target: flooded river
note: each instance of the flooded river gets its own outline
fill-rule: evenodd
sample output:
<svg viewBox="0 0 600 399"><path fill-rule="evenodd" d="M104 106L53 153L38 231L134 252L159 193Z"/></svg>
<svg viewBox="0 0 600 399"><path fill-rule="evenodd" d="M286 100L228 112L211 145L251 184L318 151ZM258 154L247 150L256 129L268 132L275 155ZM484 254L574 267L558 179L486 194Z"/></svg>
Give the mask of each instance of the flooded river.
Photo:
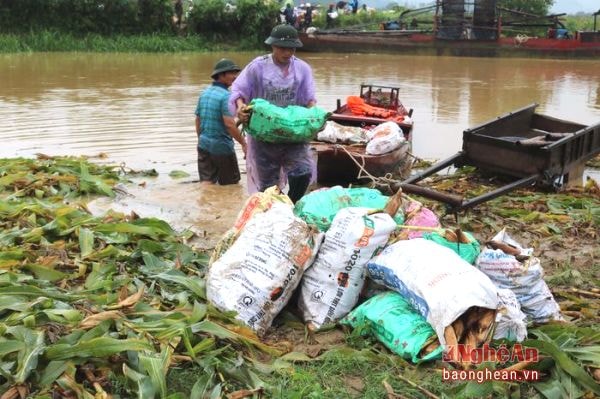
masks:
<svg viewBox="0 0 600 399"><path fill-rule="evenodd" d="M146 179L146 187L131 188L138 206L159 207L164 216L207 232L207 238L211 241L229 226L245 196L244 187L219 187L203 190L191 181L196 179L194 112L199 90L211 81L209 77L216 59L226 56L243 65L258 54L252 53L193 54L118 54L37 53L0 56L0 157L30 156L39 152L52 155L93 155L106 152L110 160L137 169L155 168L162 175L155 180ZM600 66L598 61L463 58L364 54L299 54L314 67L319 106L329 110L335 107L336 99L357 93L360 83L373 83L400 87L401 99L406 107L414 109L413 151L416 156L427 159L440 159L453 154L461 148L463 129L534 102L540 104L537 112L586 124L600 121ZM190 174L189 178L174 181L166 175L173 170L184 170ZM132 197L122 201L123 208L134 206Z"/></svg>

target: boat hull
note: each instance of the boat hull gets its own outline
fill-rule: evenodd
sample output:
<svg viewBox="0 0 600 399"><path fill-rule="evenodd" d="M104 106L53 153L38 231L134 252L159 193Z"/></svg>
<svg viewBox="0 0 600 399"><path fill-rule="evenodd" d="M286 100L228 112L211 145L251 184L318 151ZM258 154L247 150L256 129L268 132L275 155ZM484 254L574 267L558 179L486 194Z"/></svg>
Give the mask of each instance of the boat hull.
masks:
<svg viewBox="0 0 600 399"><path fill-rule="evenodd" d="M360 174L362 168L374 177L381 177L391 174L396 178L403 177L410 172L410 144L407 140L398 149L382 155L370 155L365 153L365 146L357 146L316 142L311 142L311 147L317 154L317 183L328 185L341 185L345 186L352 183L367 182L371 180L366 174ZM359 175L365 177L359 179Z"/></svg>
<svg viewBox="0 0 600 399"><path fill-rule="evenodd" d="M517 38L502 38L498 40L446 40L436 39L432 34L414 33L399 31L367 31L363 32L340 32L336 33L320 32L309 34L303 33L299 34L304 46L298 50L312 52L385 52L409 54L485 57L525 57L548 58L600 58L600 34L593 37L591 41L584 42L580 40L570 39L554 39L523 37Z"/></svg>

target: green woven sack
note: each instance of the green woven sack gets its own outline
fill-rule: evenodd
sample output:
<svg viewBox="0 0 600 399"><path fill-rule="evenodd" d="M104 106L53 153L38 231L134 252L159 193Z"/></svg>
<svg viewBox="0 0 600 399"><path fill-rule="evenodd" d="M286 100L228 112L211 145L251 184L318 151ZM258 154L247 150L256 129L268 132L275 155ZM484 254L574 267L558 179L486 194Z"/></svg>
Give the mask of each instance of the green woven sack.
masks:
<svg viewBox="0 0 600 399"><path fill-rule="evenodd" d="M250 104L252 108L252 114L247 128L247 132L256 139L264 142L273 143L302 143L311 141L322 128L325 123L329 113L320 108L316 107L307 108L305 107L292 105L284 108L274 105L263 99L253 99Z"/></svg>
<svg viewBox="0 0 600 399"><path fill-rule="evenodd" d="M441 345L431 352L423 357L420 356L421 350L435 339L436 335L433 329L423 316L419 313L397 292L388 291L373 297L349 313L346 317L341 320L341 324L349 325L358 330L363 335L372 334L390 350L404 358L410 360L414 363L441 358L443 349Z"/></svg>
<svg viewBox="0 0 600 399"><path fill-rule="evenodd" d="M294 210L294 214L308 223L316 226L320 231L325 232L328 230L334 218L339 210L349 207L359 207L383 210L387 203L389 198L377 190L368 188L343 188L340 186L335 186L328 189L317 190L306 195L296 203ZM402 224L404 220L403 210L399 210L393 218L397 224Z"/></svg>
<svg viewBox="0 0 600 399"><path fill-rule="evenodd" d="M468 239L470 243L460 243L448 241L445 237L435 232L431 233L427 233L423 234L422 238L433 241L454 251L463 259L469 263L474 264L480 252L480 244L470 233L464 232L463 233Z"/></svg>

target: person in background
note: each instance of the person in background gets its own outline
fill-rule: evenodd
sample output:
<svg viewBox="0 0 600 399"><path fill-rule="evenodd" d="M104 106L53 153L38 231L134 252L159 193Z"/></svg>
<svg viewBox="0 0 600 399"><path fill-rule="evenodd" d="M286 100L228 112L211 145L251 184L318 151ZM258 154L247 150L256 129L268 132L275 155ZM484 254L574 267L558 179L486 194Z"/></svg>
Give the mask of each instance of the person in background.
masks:
<svg viewBox="0 0 600 399"><path fill-rule="evenodd" d="M174 5L175 13L177 20L176 24L179 29L181 29L182 18L183 14L183 0L177 0Z"/></svg>
<svg viewBox="0 0 600 399"><path fill-rule="evenodd" d="M410 25L410 29L413 30L417 30L418 28L418 20L415 18L414 17L411 21Z"/></svg>
<svg viewBox="0 0 600 399"><path fill-rule="evenodd" d="M306 3L305 13L304 17L304 21L303 26L306 28L304 29L309 28L312 23L312 16L313 8L311 5L311 3Z"/></svg>
<svg viewBox="0 0 600 399"><path fill-rule="evenodd" d="M286 7L282 13L283 14L285 19L285 23L286 23L293 26L296 22L296 18L294 14L294 10L291 4L292 3L288 3L287 2Z"/></svg>
<svg viewBox="0 0 600 399"><path fill-rule="evenodd" d="M311 67L305 62L295 56L295 49L302 46L298 33L291 25L278 25L272 29L271 35L264 42L272 47L272 53L257 57L245 67L233 84L229 103L231 113L236 112L241 122L248 123L250 115L245 106L255 98L264 99L275 105L282 107L293 105L311 107L316 104L314 79ZM288 195L294 203L302 197L316 173L316 164L309 146L305 143L293 144L266 143L247 136L248 148L246 162L249 194L264 190L274 185L284 188L286 181L289 185Z"/></svg>
<svg viewBox="0 0 600 399"><path fill-rule="evenodd" d="M334 23L334 19L338 16L336 9L335 11L335 6L332 2L332 4L329 4L329 8L327 9L326 16L326 29L328 29L332 28Z"/></svg>
<svg viewBox="0 0 600 399"><path fill-rule="evenodd" d="M216 184L224 185L238 183L240 179L240 172L234 148L233 138L242 146L242 150L246 155L246 142L236 125L233 115L229 111L228 102L230 95L228 89L234 81L241 69L232 61L224 58L217 62L211 75L213 82L200 94L195 114L195 124L198 141L197 151L198 171L201 184Z"/></svg>
<svg viewBox="0 0 600 399"><path fill-rule="evenodd" d="M358 6L359 6L358 0L350 0L349 6L350 4L352 11L353 14L356 14L358 10Z"/></svg>

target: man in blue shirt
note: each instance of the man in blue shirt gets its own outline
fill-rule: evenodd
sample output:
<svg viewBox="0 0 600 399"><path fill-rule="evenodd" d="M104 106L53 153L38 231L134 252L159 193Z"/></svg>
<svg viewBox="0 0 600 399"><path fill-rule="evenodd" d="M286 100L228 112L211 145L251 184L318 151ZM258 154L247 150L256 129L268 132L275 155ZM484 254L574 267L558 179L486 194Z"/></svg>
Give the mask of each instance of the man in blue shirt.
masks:
<svg viewBox="0 0 600 399"><path fill-rule="evenodd" d="M234 149L233 138L240 144L245 156L246 152L246 141L237 127L233 116L228 109L228 104L230 93L228 89L236 78L241 69L232 60L222 59L217 62L211 75L213 83L200 94L197 107L195 113L196 117L195 121L196 131L198 138L198 171L201 184L213 184L217 183L222 185L239 183L240 173L236 155Z"/></svg>

